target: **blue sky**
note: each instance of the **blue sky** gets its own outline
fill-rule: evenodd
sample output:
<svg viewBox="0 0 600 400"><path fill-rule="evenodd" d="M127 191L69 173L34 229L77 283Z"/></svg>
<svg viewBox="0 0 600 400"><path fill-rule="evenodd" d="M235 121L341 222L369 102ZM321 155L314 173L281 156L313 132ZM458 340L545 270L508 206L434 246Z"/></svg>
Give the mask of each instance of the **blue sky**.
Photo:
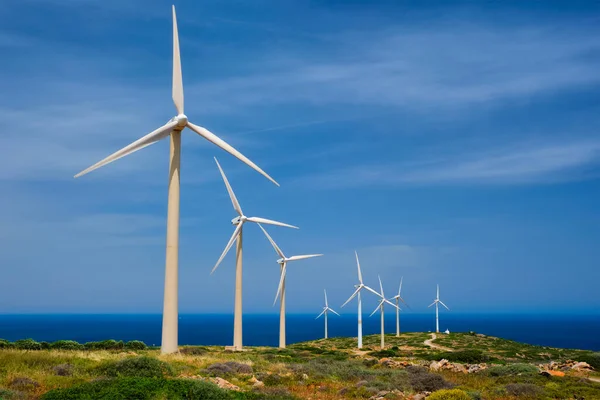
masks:
<svg viewBox="0 0 600 400"><path fill-rule="evenodd" d="M177 1L186 108L190 120L215 132L248 156L281 183L280 188L187 130L183 136L180 253L180 312L231 312L233 307L234 258L232 252L213 276L208 274L232 232L233 209L212 157L217 155L246 213L297 224L301 230L269 229L286 254L325 253L323 258L290 264L287 297L290 312L320 312L323 287L328 289L331 304L339 306L350 294L357 278L353 249L359 251L366 283L375 287L379 273L390 296L404 275L404 294L414 312L425 312L439 282L443 301L456 312L598 311L600 205L600 7L592 2L424 2L368 1ZM168 161L168 141L163 141L76 180L72 175L168 121L176 113L171 99L171 15L169 2L94 0L8 0L0 9L0 260L0 312L162 312ZM245 228L244 310L248 312L271 312L279 274L275 254L257 226Z"/></svg>

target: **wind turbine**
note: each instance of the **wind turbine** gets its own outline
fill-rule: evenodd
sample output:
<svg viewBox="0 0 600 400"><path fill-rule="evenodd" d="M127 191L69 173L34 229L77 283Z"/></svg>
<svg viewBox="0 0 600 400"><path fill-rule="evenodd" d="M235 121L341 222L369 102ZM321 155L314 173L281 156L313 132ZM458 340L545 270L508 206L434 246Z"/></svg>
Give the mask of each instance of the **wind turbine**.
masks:
<svg viewBox="0 0 600 400"><path fill-rule="evenodd" d="M355 250L356 262L357 260L358 274L359 284L353 286L357 289L355 291L341 307L343 307L350 301L355 297L358 296L358 348L361 349L362 347L362 313L361 290L365 289L373 293L378 296L381 296L376 291L365 285L364 285L361 272L359 260L358 256Z"/></svg>
<svg viewBox="0 0 600 400"><path fill-rule="evenodd" d="M328 337L328 312L330 311L339 316L341 315L339 314L328 306L328 302L327 297L326 290L324 290L325 296L325 307L323 307L323 311L315 318L317 319L323 315L324 315L325 327L325 339L329 338Z"/></svg>
<svg viewBox="0 0 600 400"><path fill-rule="evenodd" d="M277 293L273 304L274 306L279 296L280 298L280 325L279 348L286 348L286 337L285 314L285 285L286 267L288 262L322 256L322 254L299 255L290 257L286 257L282 251L259 222L259 226L277 253L281 258L276 261L280 264L281 275Z"/></svg>
<svg viewBox="0 0 600 400"><path fill-rule="evenodd" d="M81 176L157 142L162 139L170 136L170 159L167 222L165 283L163 313L161 354L173 353L178 351L178 254L179 230L180 176L181 132L187 127L203 138L231 154L258 172L277 185L278 183L250 160L217 136L203 127L191 123L184 113L184 99L178 34L175 7L172 5L173 31L173 68L172 97L178 114L162 126L79 173L74 178Z"/></svg>
<svg viewBox="0 0 600 400"><path fill-rule="evenodd" d="M428 306L428 308L434 305L435 303L436 309L436 333L439 333L439 317L438 304L442 304L445 308L449 310L449 309L439 298L439 283L437 286L437 296L433 303L432 304Z"/></svg>
<svg viewBox="0 0 600 400"><path fill-rule="evenodd" d="M245 216L224 172L216 158L215 161L228 191L233 207L238 214L231 222L236 227L231 237L224 250L211 272L211 274L215 271L222 261L237 239L236 252L236 269L234 319L234 331L233 350L242 350L242 252L242 236L243 226L245 222L262 223L298 229L298 227L280 222L258 217L247 217Z"/></svg>
<svg viewBox="0 0 600 400"><path fill-rule="evenodd" d="M396 337L400 337L400 313L399 300L403 303L408 306L408 305L401 296L401 291L402 287L403 277L401 277L401 280L398 293L396 296L395 296L391 298L395 300L396 306Z"/></svg>
<svg viewBox="0 0 600 400"><path fill-rule="evenodd" d="M398 310L400 308L385 298L382 282L379 276L378 276L380 287L381 292L382 293L378 294L381 298L376 308L370 315L370 316L374 315L379 309L381 312L381 337L380 346L383 350L385 345L384 332L384 304L387 303L394 307Z"/></svg>

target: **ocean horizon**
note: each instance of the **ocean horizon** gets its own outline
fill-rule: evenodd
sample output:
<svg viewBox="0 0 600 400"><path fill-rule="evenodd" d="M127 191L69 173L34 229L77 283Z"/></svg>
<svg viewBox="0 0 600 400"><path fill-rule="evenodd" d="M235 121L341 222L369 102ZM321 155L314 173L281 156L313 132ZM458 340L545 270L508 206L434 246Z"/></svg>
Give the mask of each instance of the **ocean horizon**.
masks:
<svg viewBox="0 0 600 400"><path fill-rule="evenodd" d="M27 338L39 341L74 340L82 343L107 339L124 340L140 340L149 345L160 346L162 325L162 314L0 314L0 338L12 341ZM449 313L440 315L440 331L461 332L472 331L535 345L600 351L600 315L536 314L469 314ZM179 318L179 345L231 345L233 333L233 314L181 314ZM278 340L279 314L244 314L243 324L244 346L277 346ZM289 344L323 338L324 324L322 317L316 320L314 314L287 314L287 339ZM329 336L357 337L357 315L346 314L339 317L331 314L329 318ZM435 330L435 318L433 314L408 313L401 315L401 332L427 331ZM379 314L370 318L366 313L363 317L363 335L379 334ZM388 313L385 321L386 333L395 333L395 314Z"/></svg>

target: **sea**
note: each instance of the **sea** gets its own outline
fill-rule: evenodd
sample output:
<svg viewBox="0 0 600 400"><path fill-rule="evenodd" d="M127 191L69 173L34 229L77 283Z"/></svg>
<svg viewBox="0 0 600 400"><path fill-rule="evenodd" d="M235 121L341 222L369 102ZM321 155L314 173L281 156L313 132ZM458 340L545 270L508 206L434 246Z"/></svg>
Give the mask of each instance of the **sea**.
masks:
<svg viewBox="0 0 600 400"><path fill-rule="evenodd" d="M2 314L0 318L0 338L12 341L27 338L48 342L63 339L75 340L81 343L108 339L123 340L140 340L149 345L160 345L162 318L160 314L24 314L16 315ZM448 313L440 316L440 331L461 332L472 331L535 345L593 350L600 351L600 315L534 314L470 314ZM179 344L184 345L231 345L233 337L233 315L223 314L182 314L179 318ZM243 318L243 344L253 346L276 346L278 342L279 316L275 314L245 314ZM314 314L288 314L286 320L287 340L288 344L322 338L324 334L324 321L322 317L316 320ZM435 329L435 318L433 314L406 313L401 315L401 332L427 332ZM357 337L357 316L350 314L339 316L329 314L329 336ZM369 318L366 313L363 317L363 334L377 334L380 329L380 314ZM391 313L385 319L386 333L395 333L395 314Z"/></svg>

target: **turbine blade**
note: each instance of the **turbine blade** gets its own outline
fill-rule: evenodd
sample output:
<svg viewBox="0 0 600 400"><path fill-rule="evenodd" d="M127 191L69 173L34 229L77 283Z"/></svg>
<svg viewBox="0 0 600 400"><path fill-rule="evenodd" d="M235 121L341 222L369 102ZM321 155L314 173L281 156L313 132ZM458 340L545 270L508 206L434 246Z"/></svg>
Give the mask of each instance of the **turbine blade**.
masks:
<svg viewBox="0 0 600 400"><path fill-rule="evenodd" d="M401 310L401 308L397 306L393 303L386 299L384 301L395 308L398 308L396 309Z"/></svg>
<svg viewBox="0 0 600 400"><path fill-rule="evenodd" d="M243 212L239 203L233 191L225 174L218 161L215 156L215 158L214 159L222 176L223 180L225 184L231 200L233 206L235 210L239 215L239 216L243 216Z"/></svg>
<svg viewBox="0 0 600 400"><path fill-rule="evenodd" d="M428 308L436 304L436 301L433 302L433 303L428 306Z"/></svg>
<svg viewBox="0 0 600 400"><path fill-rule="evenodd" d="M284 262L282 267L280 280L278 288L275 299L273 305L275 304L281 293L283 288L283 284L285 279L286 271L286 263Z"/></svg>
<svg viewBox="0 0 600 400"><path fill-rule="evenodd" d="M177 23L176 17L175 6L172 6L173 22L173 78L172 97L178 114L184 114L184 101L181 66L179 43Z"/></svg>
<svg viewBox="0 0 600 400"><path fill-rule="evenodd" d="M437 298L439 301L439 283L437 286Z"/></svg>
<svg viewBox="0 0 600 400"><path fill-rule="evenodd" d="M370 317L376 313L380 308L382 304L382 301L380 301L378 305L375 309L369 316Z"/></svg>
<svg viewBox="0 0 600 400"><path fill-rule="evenodd" d="M242 228L243 222L240 222L237 226L232 235L223 252L215 265L211 271L211 275L216 270L219 265L233 245L234 242L239 235Z"/></svg>
<svg viewBox="0 0 600 400"><path fill-rule="evenodd" d="M326 307L328 307L328 301L327 297L326 290L324 290L325 299Z"/></svg>
<svg viewBox="0 0 600 400"><path fill-rule="evenodd" d="M261 229L266 236L277 253L280 257L285 259L285 256L281 250L262 226L263 225L258 224Z"/></svg>
<svg viewBox="0 0 600 400"><path fill-rule="evenodd" d="M378 276L378 277L380 285L381 294L382 298L385 298L384 292L381 279L379 275Z"/></svg>
<svg viewBox="0 0 600 400"><path fill-rule="evenodd" d="M398 296L402 295L401 294L402 285L403 281L403 277L401 277L401 280L399 288Z"/></svg>
<svg viewBox="0 0 600 400"><path fill-rule="evenodd" d="M257 223L261 223L279 226L297 229L299 229L298 227L284 223L259 217L250 217L246 220Z"/></svg>
<svg viewBox="0 0 600 400"><path fill-rule="evenodd" d="M446 309L451 310L441 301L438 302L443 305Z"/></svg>
<svg viewBox="0 0 600 400"><path fill-rule="evenodd" d="M103 166L135 152L160 140L168 136L177 124L178 122L174 121L168 123L121 149L93 165L73 176L77 178Z"/></svg>
<svg viewBox="0 0 600 400"><path fill-rule="evenodd" d="M363 285L363 287L371 292L381 298L382 297L381 294L375 291L371 288L365 285L364 287Z"/></svg>
<svg viewBox="0 0 600 400"><path fill-rule="evenodd" d="M328 310L339 316L341 316L341 315L337 313L337 312L330 308L328 308Z"/></svg>
<svg viewBox="0 0 600 400"><path fill-rule="evenodd" d="M303 255L293 256L286 259L286 261L293 261L311 258L316 257L323 256L323 254L312 254L308 255Z"/></svg>
<svg viewBox="0 0 600 400"><path fill-rule="evenodd" d="M358 271L359 283L361 283L362 285L363 281L360 266L360 264L358 256L356 251L355 249L355 254L357 263Z"/></svg>
<svg viewBox="0 0 600 400"><path fill-rule="evenodd" d="M360 289L359 287L358 289L356 289L354 293L350 296L346 302L341 305L342 308L349 302L359 293Z"/></svg>
<svg viewBox="0 0 600 400"><path fill-rule="evenodd" d="M196 125L188 121L187 126L199 135L222 149L226 151L258 172L275 184L279 187L279 184L259 167L246 157L234 148L214 134L206 129L202 127Z"/></svg>
<svg viewBox="0 0 600 400"><path fill-rule="evenodd" d="M317 319L321 317L325 312L325 310L324 310L314 319Z"/></svg>

